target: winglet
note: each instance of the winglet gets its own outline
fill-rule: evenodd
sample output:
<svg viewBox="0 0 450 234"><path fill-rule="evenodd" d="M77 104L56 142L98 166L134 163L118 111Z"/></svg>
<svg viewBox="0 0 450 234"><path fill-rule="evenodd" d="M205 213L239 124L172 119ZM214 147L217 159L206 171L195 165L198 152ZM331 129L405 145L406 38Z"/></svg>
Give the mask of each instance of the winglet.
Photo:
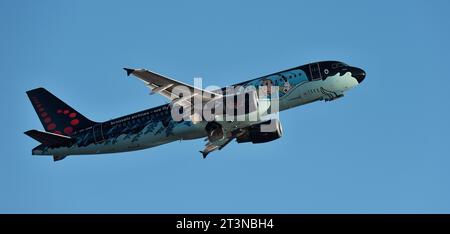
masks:
<svg viewBox="0 0 450 234"><path fill-rule="evenodd" d="M205 159L209 153L210 152L200 151L198 152L202 153L203 159Z"/></svg>
<svg viewBox="0 0 450 234"><path fill-rule="evenodd" d="M53 158L54 162L62 160L68 156L66 155L53 155Z"/></svg>
<svg viewBox="0 0 450 234"><path fill-rule="evenodd" d="M134 72L136 70L128 68L122 68L127 72L127 76L128 76Z"/></svg>

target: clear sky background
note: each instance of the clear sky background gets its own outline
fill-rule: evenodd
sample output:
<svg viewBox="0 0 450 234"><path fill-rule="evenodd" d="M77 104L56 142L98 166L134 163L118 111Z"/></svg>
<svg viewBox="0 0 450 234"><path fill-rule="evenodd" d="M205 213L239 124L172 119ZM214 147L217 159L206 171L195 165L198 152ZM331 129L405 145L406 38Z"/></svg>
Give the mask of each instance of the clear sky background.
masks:
<svg viewBox="0 0 450 234"><path fill-rule="evenodd" d="M450 212L450 106L449 101L450 1L166 1L20 1L0 1L0 50L1 90L0 213L31 213L100 213L120 212L129 213L200 213L204 212L249 213L446 213ZM224 86L318 60L340 60L366 70L368 75L362 84L337 101L313 103L280 113L285 135L280 139L270 143L258 145L232 143L222 150L211 154L204 161L198 151L205 145L202 140L176 142L142 151L116 154L73 157L54 163L51 157L32 157L31 150L38 143L22 133L30 129L43 129L25 93L29 89L43 86L93 120L103 121L165 103L164 98L148 95L149 90L135 78L127 77L122 67L146 68L191 84L194 77L204 77L203 84Z"/></svg>

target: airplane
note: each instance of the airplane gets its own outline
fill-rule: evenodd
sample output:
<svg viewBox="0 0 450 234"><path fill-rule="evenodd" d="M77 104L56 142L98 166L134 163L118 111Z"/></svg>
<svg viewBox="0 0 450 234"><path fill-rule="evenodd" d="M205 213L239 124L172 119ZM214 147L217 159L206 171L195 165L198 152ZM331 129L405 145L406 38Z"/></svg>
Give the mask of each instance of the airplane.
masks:
<svg viewBox="0 0 450 234"><path fill-rule="evenodd" d="M169 99L169 103L145 110L103 122L96 122L89 119L62 101L44 88L37 88L26 92L45 130L30 130L23 133L38 141L40 145L32 149L32 155L42 155L53 156L53 161L59 161L70 155L103 154L140 150L180 140L187 140L205 138L206 144L204 149L200 151L204 159L210 153L216 150L220 150L233 140L239 143L266 143L280 138L283 132L281 124L278 118L270 119L272 114L298 106L321 100L330 101L343 97L345 92L361 83L365 78L366 74L364 70L339 61L320 61L292 68L254 79L211 91L190 85L181 82L145 69L124 68L128 76L132 75L141 80L150 88L152 94L159 94ZM206 119L192 107L194 103L203 103L214 102L211 112L213 118ZM220 102L224 108L232 108L231 115L254 116L256 112L258 117L251 120L237 121L227 118L230 112L213 112ZM236 104L232 105L224 104L226 98L236 99L245 92L244 105L244 112L236 112ZM277 89L279 94L272 97L270 92L264 98L261 93L241 91L247 87L255 87L267 92ZM273 112L268 110L275 99L279 108ZM175 109L179 112L187 112L182 114L182 118L175 119L173 114ZM262 131L264 125L273 126L268 130ZM179 89L186 91L191 94L180 93ZM230 94L226 91L233 90Z"/></svg>

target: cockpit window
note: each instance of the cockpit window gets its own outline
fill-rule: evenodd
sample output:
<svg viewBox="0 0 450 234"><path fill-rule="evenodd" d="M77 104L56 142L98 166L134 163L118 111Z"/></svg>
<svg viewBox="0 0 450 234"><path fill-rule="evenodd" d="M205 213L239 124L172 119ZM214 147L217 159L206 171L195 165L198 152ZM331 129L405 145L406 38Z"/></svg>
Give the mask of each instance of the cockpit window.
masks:
<svg viewBox="0 0 450 234"><path fill-rule="evenodd" d="M332 64L332 68L334 69L343 67L348 66L348 65L344 63L339 62L337 63Z"/></svg>

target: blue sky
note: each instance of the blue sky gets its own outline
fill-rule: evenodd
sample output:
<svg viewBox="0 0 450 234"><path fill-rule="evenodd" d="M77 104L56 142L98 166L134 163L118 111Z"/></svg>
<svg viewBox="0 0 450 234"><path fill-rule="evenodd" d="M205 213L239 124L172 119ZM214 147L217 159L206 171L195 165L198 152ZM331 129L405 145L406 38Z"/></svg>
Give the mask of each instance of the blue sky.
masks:
<svg viewBox="0 0 450 234"><path fill-rule="evenodd" d="M450 213L450 157L449 130L450 108L448 100L448 56L450 52L450 3L445 1L338 1L161 1L0 1L0 51L2 123L0 169L0 213L113 213L204 213L417 213ZM368 75L362 84L337 101L313 103L280 113L284 131L283 138L267 144L255 145L233 143L203 161L198 150L203 149L203 140L177 142L141 151L109 155L70 157L55 164L50 157L31 157L31 149L38 144L22 133L28 129L43 129L24 91L43 86L93 120L102 121L165 103L163 98L148 95L148 90L140 81L127 77L121 67L136 67L150 69L185 82L193 82L192 77L204 77L203 84L224 86L313 61L339 60L365 69Z"/></svg>

